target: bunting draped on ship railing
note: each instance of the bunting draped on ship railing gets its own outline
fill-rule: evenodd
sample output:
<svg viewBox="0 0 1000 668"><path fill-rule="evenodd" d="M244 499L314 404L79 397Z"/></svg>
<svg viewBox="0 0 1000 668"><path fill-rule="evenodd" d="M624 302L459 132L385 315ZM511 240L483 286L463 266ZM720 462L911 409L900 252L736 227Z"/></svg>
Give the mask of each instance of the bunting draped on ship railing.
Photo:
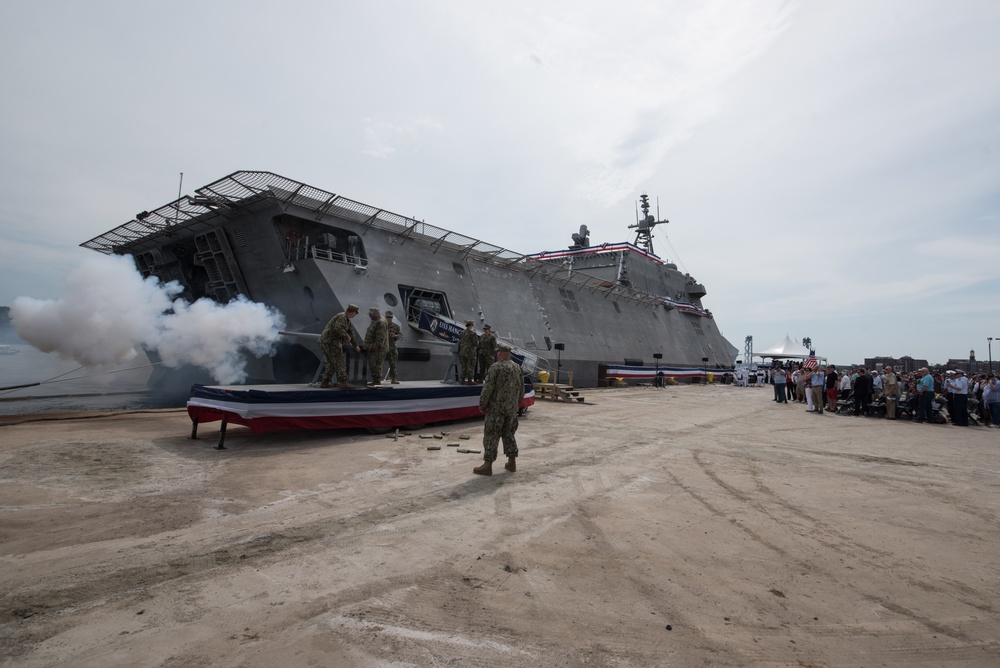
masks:
<svg viewBox="0 0 1000 668"><path fill-rule="evenodd" d="M727 375L732 376L735 369L671 367L663 366L658 367L644 366L614 365L606 365L606 378L620 378L624 380L655 380L658 373L662 373L665 378L685 379L698 378L707 378L710 374L721 379Z"/></svg>
<svg viewBox="0 0 1000 668"><path fill-rule="evenodd" d="M639 255L659 264L663 264L663 260L656 255L627 242L620 242L616 243L605 243L587 247L543 252L525 256L527 260L542 261L548 261L570 257L625 251Z"/></svg>

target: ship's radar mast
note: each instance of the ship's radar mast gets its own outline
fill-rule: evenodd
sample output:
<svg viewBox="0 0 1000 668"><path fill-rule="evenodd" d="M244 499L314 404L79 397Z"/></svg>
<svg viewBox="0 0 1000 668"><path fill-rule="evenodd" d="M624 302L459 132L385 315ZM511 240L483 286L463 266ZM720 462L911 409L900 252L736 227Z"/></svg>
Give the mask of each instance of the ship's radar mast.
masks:
<svg viewBox="0 0 1000 668"><path fill-rule="evenodd" d="M643 193L640 198L640 205L642 212L642 216L640 217L637 210L637 224L629 226L629 229L637 229L634 244L642 247L651 254L655 254L652 239L652 230L656 225L668 223L668 220L657 220L649 213L650 205L648 195Z"/></svg>

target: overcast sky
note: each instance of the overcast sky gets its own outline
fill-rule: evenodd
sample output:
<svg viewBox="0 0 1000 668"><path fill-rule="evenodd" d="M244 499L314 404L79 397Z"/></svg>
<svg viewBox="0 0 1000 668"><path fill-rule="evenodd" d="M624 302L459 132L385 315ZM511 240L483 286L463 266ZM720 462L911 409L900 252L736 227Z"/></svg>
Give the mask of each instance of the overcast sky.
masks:
<svg viewBox="0 0 1000 668"><path fill-rule="evenodd" d="M924 357L933 362L987 352L987 336L1000 337L1000 5L996 0L740 1L591 1L490 3L431 0L345 2L9 0L0 4L0 306L18 297L61 298L67 274L92 252L77 245L176 198L181 171L186 193L237 170L266 170L523 253L565 248L581 224L589 225L592 242L631 240L637 198L646 191L671 224L656 228L655 250L707 285L705 304L735 347L752 334L757 349L809 336L820 354L841 365L875 355Z"/></svg>

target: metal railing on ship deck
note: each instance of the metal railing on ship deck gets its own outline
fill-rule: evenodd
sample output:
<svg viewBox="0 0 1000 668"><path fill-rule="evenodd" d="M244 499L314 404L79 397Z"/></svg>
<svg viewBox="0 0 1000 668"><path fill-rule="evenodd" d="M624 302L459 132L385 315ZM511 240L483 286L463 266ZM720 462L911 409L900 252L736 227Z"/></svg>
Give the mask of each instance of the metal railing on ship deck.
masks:
<svg viewBox="0 0 1000 668"><path fill-rule="evenodd" d="M528 256L414 219L377 208L269 172L239 171L196 190L197 196L185 196L150 212L144 212L122 225L80 245L107 254L130 252L146 241L151 245L182 230L210 229L220 217L231 218L235 210L262 200L271 200L287 206L297 206L312 212L318 221L325 215L335 216L396 234L402 239L429 245L434 252L443 248L459 253L463 259L469 258L499 267L524 271L533 277L540 276L547 282L556 282L561 286L603 294L614 299L654 307L661 303L657 296L544 261L529 261Z"/></svg>

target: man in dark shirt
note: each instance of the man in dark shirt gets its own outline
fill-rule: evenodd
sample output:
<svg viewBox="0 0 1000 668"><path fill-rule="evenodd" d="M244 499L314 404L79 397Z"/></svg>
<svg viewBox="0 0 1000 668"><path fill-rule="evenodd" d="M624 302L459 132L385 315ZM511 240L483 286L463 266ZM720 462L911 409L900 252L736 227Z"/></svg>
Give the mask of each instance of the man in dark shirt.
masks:
<svg viewBox="0 0 1000 668"><path fill-rule="evenodd" d="M873 380L866 367L862 367L854 386L854 414L868 416L870 411L870 405L873 387Z"/></svg>
<svg viewBox="0 0 1000 668"><path fill-rule="evenodd" d="M828 410L835 414L837 410L837 390L839 379L835 366L831 364L828 367L826 373L825 387L828 406Z"/></svg>

